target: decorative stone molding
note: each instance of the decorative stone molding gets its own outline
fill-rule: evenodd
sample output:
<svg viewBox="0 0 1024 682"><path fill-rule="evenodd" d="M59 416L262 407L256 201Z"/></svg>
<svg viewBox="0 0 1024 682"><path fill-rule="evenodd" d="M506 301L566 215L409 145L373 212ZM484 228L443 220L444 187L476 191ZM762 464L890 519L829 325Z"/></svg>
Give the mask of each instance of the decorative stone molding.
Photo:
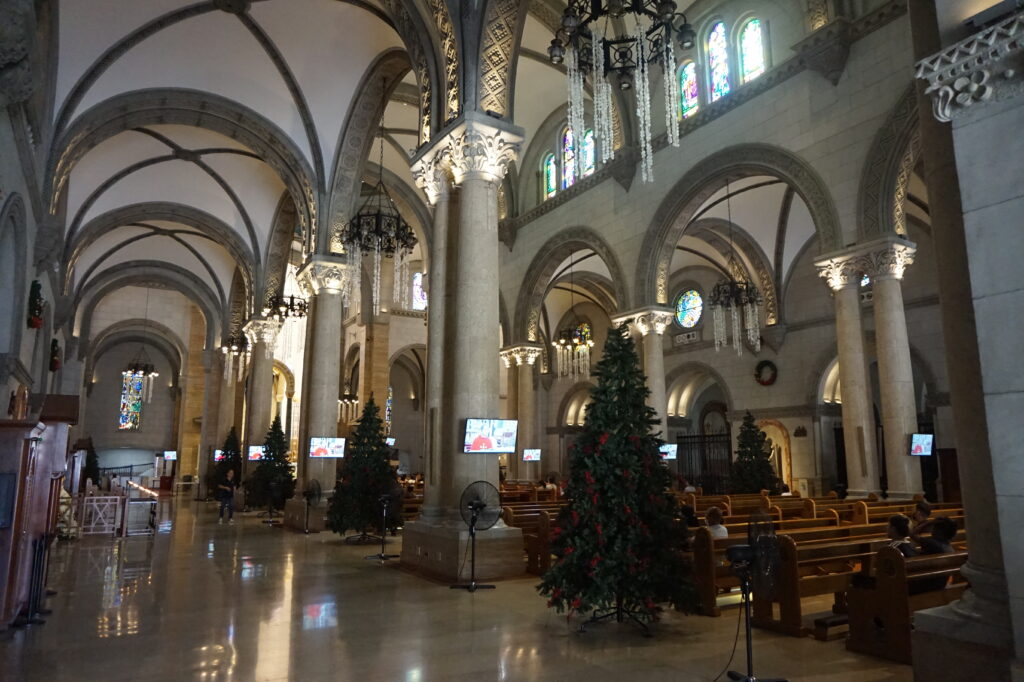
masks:
<svg viewBox="0 0 1024 682"><path fill-rule="evenodd" d="M520 11L525 4L515 0L496 0L487 4L487 17L484 23L481 43L480 72L478 93L481 110L494 112L507 117L509 109L510 73Z"/></svg>
<svg viewBox="0 0 1024 682"><path fill-rule="evenodd" d="M833 85L837 85L844 71L853 39L853 24L848 20L841 17L818 28L806 38L792 47L806 66L829 80Z"/></svg>
<svg viewBox="0 0 1024 682"><path fill-rule="evenodd" d="M1019 95L1024 91L1024 71L1020 67L1020 56L1024 51L1024 10L1007 19L917 63L916 78L928 81L925 93L932 96L934 117L945 123L965 113L973 104L997 98L1007 98Z"/></svg>
<svg viewBox="0 0 1024 682"><path fill-rule="evenodd" d="M0 4L0 108L24 102L32 95L35 85L32 78L32 68L35 50L36 18L32 0L11 0Z"/></svg>
<svg viewBox="0 0 1024 682"><path fill-rule="evenodd" d="M520 344L514 346L506 347L500 351L500 356L506 368L512 367L513 363L517 366L527 365L528 366L533 366L538 358L543 354L543 348L538 344Z"/></svg>
<svg viewBox="0 0 1024 682"><path fill-rule="evenodd" d="M273 357L273 351L282 325L280 321L275 319L253 318L244 325L243 330L252 347L261 342L265 344L265 350L266 358L269 359Z"/></svg>
<svg viewBox="0 0 1024 682"><path fill-rule="evenodd" d="M807 16L808 26L811 31L815 31L826 25L829 21L829 12L827 0L808 0L807 5Z"/></svg>
<svg viewBox="0 0 1024 682"><path fill-rule="evenodd" d="M299 285L306 296L314 296L323 293L336 293L347 294L351 287L351 274L349 266L341 257L320 255L311 258L304 264L296 274Z"/></svg>
<svg viewBox="0 0 1024 682"><path fill-rule="evenodd" d="M412 167L418 169L417 183L427 191L427 187L433 185L432 191L439 190L439 185L434 185L439 167L452 174L456 187L469 177L478 177L494 183L500 182L506 174L509 164L516 159L524 138L522 129L472 111L454 122L427 147L421 150L413 160Z"/></svg>
<svg viewBox="0 0 1024 682"><path fill-rule="evenodd" d="M440 198L447 196L449 189L450 178L446 166L447 148L440 148L434 153L421 157L411 165L411 171L416 185L423 189L431 206L435 205Z"/></svg>
<svg viewBox="0 0 1024 682"><path fill-rule="evenodd" d="M671 323L674 316L674 311L668 308L650 307L627 312L612 319L613 325L617 327L625 323L642 336L647 336L651 331L661 336Z"/></svg>
<svg viewBox="0 0 1024 682"><path fill-rule="evenodd" d="M31 387L34 382L28 369L17 355L9 353L0 354L0 384L6 383L8 379L12 377L25 386Z"/></svg>
<svg viewBox="0 0 1024 682"><path fill-rule="evenodd" d="M857 284L865 274L874 279L902 279L906 267L913 263L916 250L915 244L895 236L888 236L884 238L825 255L815 263L819 276L825 279L831 289L836 292L851 284Z"/></svg>

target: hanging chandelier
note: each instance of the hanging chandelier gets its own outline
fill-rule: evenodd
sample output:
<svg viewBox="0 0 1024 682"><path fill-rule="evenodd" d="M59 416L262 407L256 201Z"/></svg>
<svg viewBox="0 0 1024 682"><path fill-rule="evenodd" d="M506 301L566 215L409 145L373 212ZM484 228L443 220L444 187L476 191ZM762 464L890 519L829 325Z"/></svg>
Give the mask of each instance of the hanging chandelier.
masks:
<svg viewBox="0 0 1024 682"><path fill-rule="evenodd" d="M136 380L141 380L142 384L141 391L144 400L147 404L152 401L153 382L159 375L147 352L144 344L140 343L139 349L121 374L125 377L132 377ZM148 312L149 286L146 290L144 332L148 331Z"/></svg>
<svg viewBox="0 0 1024 682"><path fill-rule="evenodd" d="M238 333L227 338L221 348L222 353L225 353L224 374L225 381L231 378L233 372L237 371L236 381L241 382L244 376L244 370L246 361L249 355L249 344L248 340L244 334Z"/></svg>
<svg viewBox="0 0 1024 682"><path fill-rule="evenodd" d="M755 352L759 352L761 347L760 320L761 293L753 282L745 277L745 269L740 265L736 256L732 232L730 183L726 181L727 228L729 233L729 258L728 265L729 277L721 281L714 286L709 297L709 304L712 309L715 347L716 351L729 343L727 324L727 316L731 322L732 334L732 343L738 355L742 355L742 350L744 341L753 347Z"/></svg>
<svg viewBox="0 0 1024 682"><path fill-rule="evenodd" d="M287 296L275 295L268 302L262 311L265 318L274 318L282 322L288 318L301 318L306 316L308 311L308 302L304 299L293 295Z"/></svg>
<svg viewBox="0 0 1024 682"><path fill-rule="evenodd" d="M575 316L573 267L574 253L570 258L570 309L574 322L570 327L562 330L552 344L555 357L555 371L557 377L568 377L574 380L590 377L590 351L594 345L590 324L581 321Z"/></svg>
<svg viewBox="0 0 1024 682"><path fill-rule="evenodd" d="M614 158L612 107L612 80L622 90L634 90L641 151L641 176L644 183L653 181L653 156L651 122L651 67L657 65L661 67L668 141L673 147L679 145L679 131L676 116L680 103L680 90L676 72L676 43L684 50L694 48L696 33L672 0L569 0L560 27L548 49L549 60L555 64L565 63L568 79L568 126L575 140L584 140L584 81L590 76L594 111L594 135L603 164Z"/></svg>
<svg viewBox="0 0 1024 682"><path fill-rule="evenodd" d="M408 283L409 266L408 259L417 243L413 230L404 219L383 182L384 161L383 157L385 132L383 114L386 102L386 88L382 83L382 101L380 126L378 134L379 141L378 180L362 205L343 230L342 238L353 274L352 285L355 291L360 291L362 255L373 255L372 292L374 314L380 313L380 293L382 258L394 258L394 275L393 298L395 303L402 307L408 307L409 289Z"/></svg>

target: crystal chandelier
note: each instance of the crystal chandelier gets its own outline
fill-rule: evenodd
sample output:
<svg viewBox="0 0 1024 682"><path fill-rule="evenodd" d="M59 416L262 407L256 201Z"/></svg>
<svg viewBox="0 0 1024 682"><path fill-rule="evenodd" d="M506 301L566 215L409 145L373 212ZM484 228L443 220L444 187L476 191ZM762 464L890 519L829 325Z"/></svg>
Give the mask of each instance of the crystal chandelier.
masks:
<svg viewBox="0 0 1024 682"><path fill-rule="evenodd" d="M373 255L372 287L373 309L375 314L380 312L381 257L394 258L394 302L407 308L409 294L408 287L409 267L408 258L418 242L410 225L405 221L386 188L383 180L384 162L383 157L385 132L383 114L386 102L386 87L382 86L382 102L379 134L379 177L369 195L343 230L342 238L353 274L351 285L356 292L360 290L362 255Z"/></svg>
<svg viewBox="0 0 1024 682"><path fill-rule="evenodd" d="M760 325L759 321L762 298L757 286L743 275L744 270L737 260L733 240L731 214L731 197L730 184L726 181L727 226L729 233L729 255L728 268L730 276L715 285L709 297L709 303L713 316L714 338L716 351L728 345L727 318L730 318L732 330L732 343L738 355L742 355L742 349L744 340L753 347L755 352L759 352L761 346Z"/></svg>
<svg viewBox="0 0 1024 682"><path fill-rule="evenodd" d="M145 345L140 343L139 349L121 374L126 377L139 377L142 381L142 397L147 404L152 401L153 380L159 375L146 350ZM148 311L149 287L147 287L145 308L144 331L148 331Z"/></svg>
<svg viewBox="0 0 1024 682"><path fill-rule="evenodd" d="M308 311L308 302L304 299L293 295L287 296L275 295L268 302L262 311L265 318L274 318L282 322L288 318L298 318L305 317Z"/></svg>
<svg viewBox="0 0 1024 682"><path fill-rule="evenodd" d="M594 346L590 325L579 321L575 316L574 300L573 269L574 254L570 258L570 309L575 323L570 327L561 331L557 339L552 343L555 357L555 372L557 377L568 377L574 380L589 377L590 373L590 349Z"/></svg>
<svg viewBox="0 0 1024 682"><path fill-rule="evenodd" d="M233 371L237 371L236 381L241 382L244 376L244 370L246 361L249 355L249 345L248 340L244 334L239 333L235 335L230 336L220 348L225 355L224 374L225 381L231 378Z"/></svg>
<svg viewBox="0 0 1024 682"><path fill-rule="evenodd" d="M565 63L568 77L568 125L575 141L584 139L584 80L590 75L594 108L594 133L602 164L614 158L612 111L612 78L622 90L635 90L641 153L641 176L644 183L653 181L653 157L651 123L651 66L660 64L665 102L665 114L668 142L675 147L679 145L679 131L676 116L680 103L680 91L676 71L676 42L684 51L694 47L696 34L673 0L569 0L561 25L548 49L549 60L555 64Z"/></svg>

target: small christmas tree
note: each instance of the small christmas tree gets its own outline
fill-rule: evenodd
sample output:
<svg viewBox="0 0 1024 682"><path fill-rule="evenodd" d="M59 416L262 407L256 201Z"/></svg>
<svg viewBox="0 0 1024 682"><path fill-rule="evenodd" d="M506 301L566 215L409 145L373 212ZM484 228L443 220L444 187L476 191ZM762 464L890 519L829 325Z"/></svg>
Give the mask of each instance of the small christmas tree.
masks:
<svg viewBox="0 0 1024 682"><path fill-rule="evenodd" d="M729 477L729 492L735 494L748 494L758 493L762 490L769 490L771 494L777 494L779 490L779 480L771 463L771 455L770 444L765 433L758 428L752 415L749 411L744 416L737 439L736 459L732 462Z"/></svg>
<svg viewBox="0 0 1024 682"><path fill-rule="evenodd" d="M677 504L670 490L671 476L659 452L662 441L650 432L657 423L655 412L645 403L648 393L633 343L624 326L608 334L603 357L596 369L598 384L592 391L593 402L588 406L583 431L570 453L570 472L566 493L569 503L562 510L552 531L553 563L538 589L559 612L594 612L595 619L614 615L620 623L626 616L641 623L657 618L660 602L668 602L685 611L693 604L694 591L689 568L683 557L685 535L676 526Z"/></svg>
<svg viewBox="0 0 1024 682"><path fill-rule="evenodd" d="M347 443L346 454L342 468L342 480L338 483L328 509L327 524L330 529L342 535L350 529L360 534L353 539L357 542L375 540L367 531L371 530L383 534L387 529L382 527L382 509L380 499L385 494L395 497L396 481L388 460L389 453L378 408L371 396L365 406L363 413ZM394 528L399 524L401 517L400 499L392 499L389 505L388 527Z"/></svg>
<svg viewBox="0 0 1024 682"><path fill-rule="evenodd" d="M93 485L99 485L99 478L100 474L98 456L90 437L86 451L86 456L81 475L81 486L83 491L85 490L86 480L91 480Z"/></svg>
<svg viewBox="0 0 1024 682"><path fill-rule="evenodd" d="M235 428L232 426L222 446L222 459L215 463L207 483L207 490L216 493L218 483L224 479L229 469L234 470L235 474L235 482L240 480L242 464L241 451L241 445Z"/></svg>
<svg viewBox="0 0 1024 682"><path fill-rule="evenodd" d="M294 491L295 483L292 466L287 457L288 451L287 442L279 416L274 419L265 439L263 457L251 475L247 483L247 506L252 507L267 507L271 515L274 509L283 509L285 500L291 497Z"/></svg>

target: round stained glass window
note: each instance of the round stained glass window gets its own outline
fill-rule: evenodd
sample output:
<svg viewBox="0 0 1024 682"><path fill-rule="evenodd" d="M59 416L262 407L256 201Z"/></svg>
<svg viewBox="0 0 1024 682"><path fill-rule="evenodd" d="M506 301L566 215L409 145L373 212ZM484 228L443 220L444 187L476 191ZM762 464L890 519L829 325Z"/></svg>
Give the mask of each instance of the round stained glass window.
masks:
<svg viewBox="0 0 1024 682"><path fill-rule="evenodd" d="M681 293L677 298L675 304L675 321L682 327L688 329L695 327L701 319L703 308L703 301L699 292L693 289L689 289Z"/></svg>

